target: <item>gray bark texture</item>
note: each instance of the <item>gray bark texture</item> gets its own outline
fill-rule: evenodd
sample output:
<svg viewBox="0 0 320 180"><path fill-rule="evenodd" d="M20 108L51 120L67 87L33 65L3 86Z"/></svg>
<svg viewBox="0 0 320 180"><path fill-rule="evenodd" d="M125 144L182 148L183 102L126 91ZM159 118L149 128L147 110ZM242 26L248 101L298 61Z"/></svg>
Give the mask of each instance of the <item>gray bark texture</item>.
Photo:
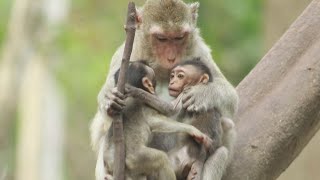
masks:
<svg viewBox="0 0 320 180"><path fill-rule="evenodd" d="M298 19L293 23L289 29L249 74L239 85L237 89L240 99L239 109L235 120L237 129L238 137L235 147L234 157L223 180L269 180L276 179L290 164L295 159L317 131L320 126L320 0L314 0L310 4Z"/></svg>

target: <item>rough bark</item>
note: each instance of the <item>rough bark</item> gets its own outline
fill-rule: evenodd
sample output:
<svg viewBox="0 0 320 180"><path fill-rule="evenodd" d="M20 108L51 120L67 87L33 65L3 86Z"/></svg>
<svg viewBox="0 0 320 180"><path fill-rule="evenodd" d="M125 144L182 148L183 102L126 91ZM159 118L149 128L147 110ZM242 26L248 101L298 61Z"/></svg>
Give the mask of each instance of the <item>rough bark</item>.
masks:
<svg viewBox="0 0 320 180"><path fill-rule="evenodd" d="M235 156L227 172L225 180L241 179L260 180L267 180L276 179L290 164L297 156L317 131L320 126L320 31L320 0L314 0L283 36L240 84L237 88L240 98L240 107L237 115L236 124L238 135L238 139L235 148Z"/></svg>
<svg viewBox="0 0 320 180"><path fill-rule="evenodd" d="M117 88L119 92L124 93L125 87L126 78L126 74L133 46L133 43L135 35L136 28L135 24L136 18L136 12L135 5L133 2L129 2L128 6L127 19L126 25L125 28L127 35L125 45L122 62L121 64L117 87ZM120 115L116 117L113 121L114 142L115 146L114 159L115 159L114 164L114 179L117 180L123 180L125 179L124 175L125 169L125 147L124 143L123 124L123 118L121 113Z"/></svg>

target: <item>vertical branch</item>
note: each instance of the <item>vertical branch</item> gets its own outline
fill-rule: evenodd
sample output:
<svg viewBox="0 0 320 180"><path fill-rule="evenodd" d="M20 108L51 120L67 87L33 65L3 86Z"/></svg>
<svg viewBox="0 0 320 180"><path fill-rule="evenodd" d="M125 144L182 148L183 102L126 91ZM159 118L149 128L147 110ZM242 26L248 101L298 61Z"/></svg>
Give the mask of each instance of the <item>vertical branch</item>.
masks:
<svg viewBox="0 0 320 180"><path fill-rule="evenodd" d="M120 69L120 73L119 75L117 88L119 92L124 93L126 78L126 74L131 54L135 35L136 25L135 27L136 13L135 5L133 2L129 2L128 7L127 20L125 28L127 34L125 46L123 55L122 62ZM124 180L125 160L125 149L124 142L123 125L123 121L122 114L121 114L115 118L113 122L113 126L114 138L115 147L114 160L115 158L114 167L114 176L115 180Z"/></svg>

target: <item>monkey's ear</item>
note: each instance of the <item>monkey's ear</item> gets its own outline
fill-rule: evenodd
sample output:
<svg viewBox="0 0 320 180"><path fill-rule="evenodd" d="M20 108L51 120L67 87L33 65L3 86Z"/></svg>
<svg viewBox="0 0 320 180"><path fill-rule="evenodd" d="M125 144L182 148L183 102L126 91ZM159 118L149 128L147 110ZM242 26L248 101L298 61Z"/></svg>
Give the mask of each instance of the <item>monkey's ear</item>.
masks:
<svg viewBox="0 0 320 180"><path fill-rule="evenodd" d="M143 77L142 82L143 86L152 94L155 94L155 90L151 80L149 78L145 77Z"/></svg>
<svg viewBox="0 0 320 180"><path fill-rule="evenodd" d="M209 75L207 74L203 74L200 79L199 83L207 84L209 81Z"/></svg>
<svg viewBox="0 0 320 180"><path fill-rule="evenodd" d="M142 21L142 8L141 7L137 7L136 10L136 21L138 26L141 25Z"/></svg>
<svg viewBox="0 0 320 180"><path fill-rule="evenodd" d="M196 2L189 4L189 7L191 11L193 21L196 22L198 17L198 11L200 4L199 2Z"/></svg>

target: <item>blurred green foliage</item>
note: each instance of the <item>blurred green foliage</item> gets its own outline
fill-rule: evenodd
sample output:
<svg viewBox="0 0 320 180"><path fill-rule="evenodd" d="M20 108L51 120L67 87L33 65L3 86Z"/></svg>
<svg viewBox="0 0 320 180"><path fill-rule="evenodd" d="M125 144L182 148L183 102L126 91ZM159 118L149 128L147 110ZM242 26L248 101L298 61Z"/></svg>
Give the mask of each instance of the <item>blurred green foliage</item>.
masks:
<svg viewBox="0 0 320 180"><path fill-rule="evenodd" d="M7 25L9 20L10 12L10 8L12 4L12 1L8 0L3 0L1 1L0 2L0 49L1 48L4 41L7 29Z"/></svg>
<svg viewBox="0 0 320 180"><path fill-rule="evenodd" d="M104 81L108 68L109 61L118 46L123 42L125 34L123 28L127 4L127 1L120 1L116 3L104 0L96 0L92 1L84 0L72 1L70 15L57 40L57 45L62 55L57 69L57 73L65 90L68 94L68 97L77 99L76 103L87 104L88 109L96 106L93 100ZM199 12L199 26L205 40L211 47L213 51L212 53L215 60L228 79L236 86L256 63L260 59L262 50L261 35L261 1L253 0L236 1L230 0L202 0ZM12 1L8 0L2 0L0 3L0 42L3 42L6 34ZM139 0L135 2L140 6L144 1Z"/></svg>
<svg viewBox="0 0 320 180"><path fill-rule="evenodd" d="M123 28L128 1L91 0L75 0L71 2L70 13L66 23L61 29L61 33L57 39L55 49L60 55L55 67L54 71L66 95L68 104L67 141L66 171L67 179L92 179L94 171L94 164L93 152L90 151L89 140L88 125L96 110L97 106L97 102L96 98L99 91L104 82L108 69L109 62L117 47L123 42L125 35ZM211 47L213 56L218 65L229 80L236 86L253 67L261 57L262 49L262 33L261 29L262 5L262 0L213 0L202 0L200 5L199 16L199 26L205 40ZM10 11L12 4L12 0L0 0L0 45L3 45L6 34ZM137 5L142 5L144 0L136 0Z"/></svg>

